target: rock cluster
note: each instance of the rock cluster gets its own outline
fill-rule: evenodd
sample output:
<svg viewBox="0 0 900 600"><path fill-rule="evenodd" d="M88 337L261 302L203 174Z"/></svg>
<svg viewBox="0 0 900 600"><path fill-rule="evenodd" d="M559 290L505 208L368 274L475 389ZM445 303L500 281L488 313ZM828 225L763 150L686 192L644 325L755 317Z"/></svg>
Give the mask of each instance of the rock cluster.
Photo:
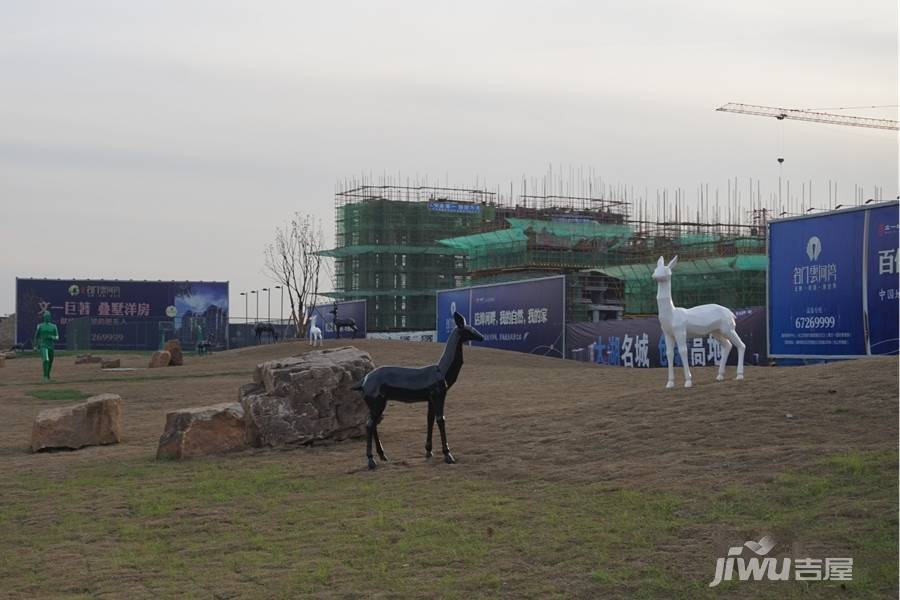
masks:
<svg viewBox="0 0 900 600"><path fill-rule="evenodd" d="M86 364L102 363L102 357L89 354L85 355L80 355L76 356L75 361L75 365Z"/></svg>
<svg viewBox="0 0 900 600"><path fill-rule="evenodd" d="M257 366L254 375L254 382L240 387L240 400L246 416L248 439L258 446L277 446L306 443L325 438L340 440L364 434L368 411L359 392L349 389L375 367L369 354L352 347L343 347L310 352L294 357L266 362Z"/></svg>
<svg viewBox="0 0 900 600"><path fill-rule="evenodd" d="M168 366L183 366L183 354L180 340L176 339L172 339L165 342L164 351L168 351L170 355L170 361Z"/></svg>
<svg viewBox="0 0 900 600"><path fill-rule="evenodd" d="M166 367L170 365L171 359L171 355L168 351L162 350L164 351L158 351L153 354L150 359L149 368L155 368Z"/></svg>
<svg viewBox="0 0 900 600"><path fill-rule="evenodd" d="M169 413L157 453L157 458L181 458L234 451L249 447L299 445L322 439L340 440L365 434L365 427L368 411L359 392L349 389L375 367L369 354L352 347L311 351L298 356L260 363L254 373L254 382L240 387L239 402L185 409Z"/></svg>

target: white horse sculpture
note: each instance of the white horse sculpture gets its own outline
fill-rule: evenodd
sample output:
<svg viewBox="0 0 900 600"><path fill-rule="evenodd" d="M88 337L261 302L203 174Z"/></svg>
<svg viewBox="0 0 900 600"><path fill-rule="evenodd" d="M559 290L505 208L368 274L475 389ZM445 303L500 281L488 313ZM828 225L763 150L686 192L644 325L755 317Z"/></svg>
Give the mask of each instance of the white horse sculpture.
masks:
<svg viewBox="0 0 900 600"><path fill-rule="evenodd" d="M318 315L314 314L310 316L309 339L310 345L315 346L317 340L319 346L323 346L323 339L322 332L320 328L316 326L316 322Z"/></svg>
<svg viewBox="0 0 900 600"><path fill-rule="evenodd" d="M737 380L744 379L744 355L746 347L736 332L736 323L734 314L727 308L716 304L706 304L687 309L674 306L671 295L672 267L677 263L677 255L666 266L661 255L652 276L658 285L657 299L659 320L666 340L666 353L668 361L668 379L666 388L674 388L674 351L676 341L683 364L686 389L692 387L692 378L688 362L687 337L710 335L720 343L722 349L717 381L723 380L726 363L733 344L738 349Z"/></svg>

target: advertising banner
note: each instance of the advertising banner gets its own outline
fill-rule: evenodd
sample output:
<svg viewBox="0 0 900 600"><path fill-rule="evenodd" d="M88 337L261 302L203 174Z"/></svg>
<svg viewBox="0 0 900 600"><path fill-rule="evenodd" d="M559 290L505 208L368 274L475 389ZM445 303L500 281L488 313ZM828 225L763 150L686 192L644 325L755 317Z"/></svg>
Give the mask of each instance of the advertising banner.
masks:
<svg viewBox="0 0 900 600"><path fill-rule="evenodd" d="M44 310L50 311L60 333L59 347L77 349L156 350L166 339L179 338L185 346L192 347L200 337L212 342L214 346L225 347L228 318L228 282L177 282L117 280L62 280L17 278L16 282L17 342L30 347L35 329Z"/></svg>
<svg viewBox="0 0 900 600"><path fill-rule="evenodd" d="M637 319L611 320L592 323L575 323L567 325L567 358L587 362L635 368L668 367L665 340L657 317ZM754 307L735 311L738 334L747 347L745 353L745 365L767 365L766 346L765 307ZM687 340L689 366L714 366L720 362L722 349L718 341L711 336L691 338ZM737 351L732 349L726 364L737 365ZM681 366L683 360L676 347L674 361L675 366Z"/></svg>
<svg viewBox="0 0 900 600"><path fill-rule="evenodd" d="M898 215L898 205L874 208L868 211L867 241L868 249L866 253L867 306L870 354L898 354L898 317L900 294L900 286L897 281L900 276L900 253L897 248L900 244L900 215Z"/></svg>
<svg viewBox="0 0 900 600"><path fill-rule="evenodd" d="M565 276L551 277L441 291L437 295L437 323L438 341L445 341L451 329L453 307L467 318L468 322L485 336L485 340L474 345L562 358L564 354L565 322Z"/></svg>
<svg viewBox="0 0 900 600"><path fill-rule="evenodd" d="M865 214L862 210L774 222L769 225L769 266L768 281L770 354L777 356L866 356L866 341L863 314L862 278L863 272L863 237Z"/></svg>
<svg viewBox="0 0 900 600"><path fill-rule="evenodd" d="M897 266L898 226L898 202L776 221L769 224L768 317L769 354L777 357L806 358L859 357L874 354L897 354L898 271Z"/></svg>
<svg viewBox="0 0 900 600"><path fill-rule="evenodd" d="M350 338L366 338L367 332L367 319L366 315L367 307L366 300L355 300L318 305L312 311L317 317L316 326L322 330L324 339ZM335 318L336 319L340 328L335 326Z"/></svg>

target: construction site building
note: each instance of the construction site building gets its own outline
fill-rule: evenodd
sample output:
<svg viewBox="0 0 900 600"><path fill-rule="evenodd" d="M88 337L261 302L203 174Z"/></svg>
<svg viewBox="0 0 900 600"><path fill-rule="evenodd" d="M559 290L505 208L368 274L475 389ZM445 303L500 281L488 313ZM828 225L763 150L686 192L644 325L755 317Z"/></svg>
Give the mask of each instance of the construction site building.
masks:
<svg viewBox="0 0 900 600"><path fill-rule="evenodd" d="M734 308L765 304L765 224L743 225L673 222L653 222L630 219L628 202L589 197L551 196L520 196L514 201L484 190L452 188L363 185L336 193L336 248L323 253L335 259L336 299L367 299L369 330L388 331L434 329L436 290L564 274L567 282L567 320L572 322L595 321L656 313L656 285L650 276L658 256L680 255L672 290L678 306L717 303Z"/></svg>

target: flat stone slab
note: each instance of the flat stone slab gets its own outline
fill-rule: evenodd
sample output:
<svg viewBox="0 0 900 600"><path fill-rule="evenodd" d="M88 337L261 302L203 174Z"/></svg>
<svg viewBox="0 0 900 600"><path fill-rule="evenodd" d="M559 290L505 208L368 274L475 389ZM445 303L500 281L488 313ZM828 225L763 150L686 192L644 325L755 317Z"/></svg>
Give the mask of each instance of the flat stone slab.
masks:
<svg viewBox="0 0 900 600"><path fill-rule="evenodd" d="M92 445L102 445L120 443L122 436L122 398L116 394L102 394L89 398L81 403L66 407L46 409L38 414L33 424L31 447L33 452L55 448L76 449Z"/></svg>

